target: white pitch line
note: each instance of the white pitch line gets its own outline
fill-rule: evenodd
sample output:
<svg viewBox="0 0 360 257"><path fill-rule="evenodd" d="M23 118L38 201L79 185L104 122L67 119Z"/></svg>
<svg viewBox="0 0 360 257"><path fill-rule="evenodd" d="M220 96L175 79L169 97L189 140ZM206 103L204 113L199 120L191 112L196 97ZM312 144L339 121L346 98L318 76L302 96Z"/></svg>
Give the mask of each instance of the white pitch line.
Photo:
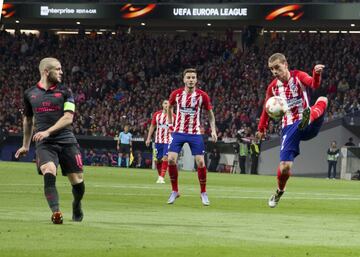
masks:
<svg viewBox="0 0 360 257"><path fill-rule="evenodd" d="M90 187L101 188L126 189L143 189L160 190L164 189L163 185L151 185L145 186L141 184L127 184L117 185L99 184L95 184L87 183L86 186L92 188ZM335 199L342 199L341 197L345 198L358 199L360 200L360 198L352 197L352 194L337 194L325 192L321 193L311 192L307 193L299 192L287 192L285 196L298 195L319 196L318 199L331 199L328 197L332 197ZM243 189L240 187L233 187L228 189L220 188L216 186L210 187L208 191L226 192L230 192L232 193L236 192L247 193L256 193L267 194L272 193L272 191L264 190L253 190ZM43 184L25 184L15 183L13 184L0 184L0 186L32 186L43 187ZM197 192L199 188L191 186L183 186L185 192L186 191ZM57 187L69 187L69 184L58 184ZM308 197L298 199L309 199ZM316 197L310 199L317 199ZM18 190L13 192L19 192ZM5 191L0 190L1 192Z"/></svg>
<svg viewBox="0 0 360 257"><path fill-rule="evenodd" d="M286 199L293 200L331 200L331 201L335 200L358 201L360 201L360 197L301 197L293 196L288 194L287 196L286 194ZM152 197L167 198L167 194L153 194L145 193L147 194L135 193L101 193L101 195L114 196L120 197L125 196L149 197ZM267 200L267 196L235 196L231 195L227 196L228 195L222 196L209 194L211 195L208 196L212 199L256 199L260 200L260 199L268 201ZM12 191L4 190L0 190L1 193L28 193L28 191L22 191L16 190ZM192 197L198 198L198 195L191 194L181 194L182 197ZM99 193L97 192L91 193L93 192L86 192L87 195L99 195Z"/></svg>

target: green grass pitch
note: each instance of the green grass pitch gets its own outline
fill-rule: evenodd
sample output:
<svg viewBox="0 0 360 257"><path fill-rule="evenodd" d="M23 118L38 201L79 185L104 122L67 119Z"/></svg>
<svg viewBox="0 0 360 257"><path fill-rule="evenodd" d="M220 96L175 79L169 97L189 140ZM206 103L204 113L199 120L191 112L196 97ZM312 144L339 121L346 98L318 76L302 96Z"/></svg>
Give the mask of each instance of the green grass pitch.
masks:
<svg viewBox="0 0 360 257"><path fill-rule="evenodd" d="M43 194L43 181L41 176L36 175L35 164L0 162L0 257L27 256L33 257L50 256L86 257L121 256L171 256L204 256L209 257L236 256L293 257L360 256L360 183L355 181L339 181L292 177L289 181L287 191L277 208L271 210L267 205L267 199L275 189L276 181L275 176L262 176L215 174L208 174L208 192L211 206L207 207L202 206L199 196L199 187L196 173L180 171L179 178L181 196L173 206L165 204L171 190L167 176L165 185L155 184L156 172L150 170L86 167L86 194L83 204L85 216L83 223L75 223L71 221L71 187L65 177L58 177L57 184L60 195L60 206L64 216L64 225L53 225L50 221L51 214Z"/></svg>

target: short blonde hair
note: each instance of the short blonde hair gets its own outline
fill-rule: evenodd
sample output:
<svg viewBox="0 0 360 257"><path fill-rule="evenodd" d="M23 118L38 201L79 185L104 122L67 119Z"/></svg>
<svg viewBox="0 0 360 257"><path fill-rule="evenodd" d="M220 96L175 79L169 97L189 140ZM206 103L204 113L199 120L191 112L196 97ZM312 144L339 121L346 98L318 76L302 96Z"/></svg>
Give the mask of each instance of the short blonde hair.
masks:
<svg viewBox="0 0 360 257"><path fill-rule="evenodd" d="M45 69L47 69L49 70L54 68L55 67L54 63L59 63L61 62L57 59L52 57L45 57L47 58L43 58L40 62L39 67L39 71L41 75L43 73Z"/></svg>
<svg viewBox="0 0 360 257"><path fill-rule="evenodd" d="M283 63L287 62L285 55L281 53L275 53L269 57L268 62L271 63L277 60L281 60L279 61Z"/></svg>
<svg viewBox="0 0 360 257"><path fill-rule="evenodd" d="M183 71L183 76L187 75L185 74L188 73L196 73L197 75L197 72L195 68L188 68Z"/></svg>

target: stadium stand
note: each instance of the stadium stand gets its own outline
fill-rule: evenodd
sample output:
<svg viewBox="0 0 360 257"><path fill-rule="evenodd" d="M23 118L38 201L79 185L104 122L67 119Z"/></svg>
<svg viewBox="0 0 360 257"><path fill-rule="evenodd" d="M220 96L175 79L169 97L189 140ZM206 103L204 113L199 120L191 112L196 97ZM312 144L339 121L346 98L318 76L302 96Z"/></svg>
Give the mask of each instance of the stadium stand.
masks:
<svg viewBox="0 0 360 257"><path fill-rule="evenodd" d="M257 42L244 50L235 43L231 30L220 35L182 34L158 34L135 31L129 34L120 30L114 35L110 33L69 36L65 38L41 32L39 37L17 33L12 35L2 30L0 38L0 53L3 64L0 69L0 122L10 134L21 133L21 124L22 94L25 89L36 84L39 78L38 69L35 64L43 57L51 55L61 60L64 72L64 83L72 89L76 99L77 107L74 129L76 135L106 136L114 137L125 124L129 124L134 137L142 137L146 135L152 112L160 108L159 103L168 96L171 90L181 85L181 71L188 67L195 67L199 70L200 80L199 86L209 92L214 107L220 139L234 138L239 129L246 129L249 135L254 132L261 109L266 86L272 79L267 67L267 56L274 52L281 52L285 53L291 66L300 67L310 74L314 64L321 62L327 65L321 88L314 93L313 99L320 95L326 95L331 99L327 120L335 119L360 109L359 99L360 77L360 51L359 36L347 34L319 34L300 33L295 35L283 34L272 34L263 42ZM279 133L279 126L271 121L268 133L271 138ZM208 123L202 123L206 124L205 133L209 132ZM326 56L326 60L322 60L322 56Z"/></svg>

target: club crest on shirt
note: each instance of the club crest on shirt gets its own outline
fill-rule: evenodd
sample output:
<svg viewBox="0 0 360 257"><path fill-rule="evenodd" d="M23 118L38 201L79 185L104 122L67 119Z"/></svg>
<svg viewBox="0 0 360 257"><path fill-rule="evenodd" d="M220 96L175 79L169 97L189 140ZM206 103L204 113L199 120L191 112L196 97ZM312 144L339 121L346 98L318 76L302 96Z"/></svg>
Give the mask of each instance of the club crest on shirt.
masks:
<svg viewBox="0 0 360 257"><path fill-rule="evenodd" d="M191 104L192 106L196 105L197 101L196 97L193 97L191 100Z"/></svg>
<svg viewBox="0 0 360 257"><path fill-rule="evenodd" d="M293 92L297 92L297 87L296 83L293 78L290 78L289 82L288 80L288 84L289 86L291 91Z"/></svg>

